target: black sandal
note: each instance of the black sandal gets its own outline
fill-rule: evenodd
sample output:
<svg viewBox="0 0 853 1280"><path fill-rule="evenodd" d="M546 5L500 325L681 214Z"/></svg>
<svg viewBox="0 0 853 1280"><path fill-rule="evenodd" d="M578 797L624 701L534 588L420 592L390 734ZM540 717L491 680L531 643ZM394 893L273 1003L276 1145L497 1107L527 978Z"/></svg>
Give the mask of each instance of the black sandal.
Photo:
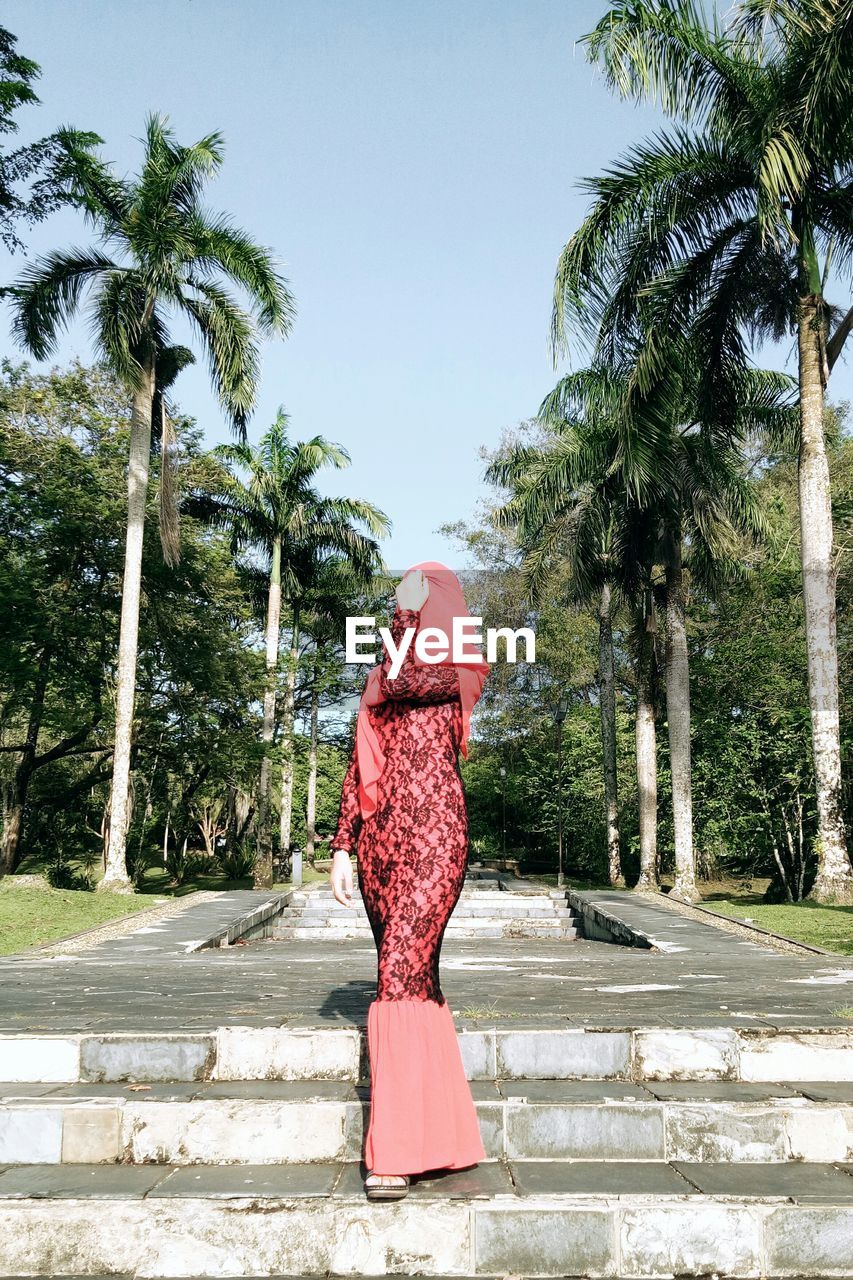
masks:
<svg viewBox="0 0 853 1280"><path fill-rule="evenodd" d="M410 1175L379 1175L371 1173L367 1177L364 1184L367 1198L375 1200L395 1200L404 1198L408 1193L410 1185ZM377 1181L385 1177L402 1178L402 1184L388 1184Z"/></svg>

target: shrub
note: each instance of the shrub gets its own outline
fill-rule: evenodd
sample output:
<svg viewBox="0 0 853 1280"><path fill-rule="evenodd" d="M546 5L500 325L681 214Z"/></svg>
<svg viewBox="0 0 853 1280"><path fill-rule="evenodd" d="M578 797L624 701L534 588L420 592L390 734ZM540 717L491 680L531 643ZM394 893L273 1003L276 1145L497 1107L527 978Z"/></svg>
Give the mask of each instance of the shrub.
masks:
<svg viewBox="0 0 853 1280"><path fill-rule="evenodd" d="M223 851L218 854L218 860L221 870L228 880L240 880L252 875L255 863L255 851L244 841L239 843L232 849L228 851Z"/></svg>
<svg viewBox="0 0 853 1280"><path fill-rule="evenodd" d="M91 869L87 868L82 872L75 869L68 856L62 848L58 848L45 862L45 876L51 886L56 889L64 889L90 891L94 890L94 877Z"/></svg>

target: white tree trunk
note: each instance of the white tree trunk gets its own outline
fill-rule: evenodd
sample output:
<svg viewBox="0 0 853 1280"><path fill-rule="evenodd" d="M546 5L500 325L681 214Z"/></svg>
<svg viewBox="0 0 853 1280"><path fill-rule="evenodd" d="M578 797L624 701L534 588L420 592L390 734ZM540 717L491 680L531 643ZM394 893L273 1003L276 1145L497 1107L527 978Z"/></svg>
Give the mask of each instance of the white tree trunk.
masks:
<svg viewBox="0 0 853 1280"><path fill-rule="evenodd" d="M801 297L798 329L801 433L798 470L802 568L812 740L818 819L818 877L808 897L820 902L853 904L853 872L848 855L842 814L835 572L832 559L833 533L829 470L824 437L824 381L821 300L813 296Z"/></svg>
<svg viewBox="0 0 853 1280"><path fill-rule="evenodd" d="M643 635L637 659L637 684L635 733L639 820L640 858L640 875L635 888L639 890L660 891L657 849L657 779L656 734L654 691L654 657L652 637L647 631Z"/></svg>
<svg viewBox="0 0 853 1280"><path fill-rule="evenodd" d="M116 695L116 717L108 849L104 876L97 889L128 893L133 891L126 864L126 841L130 818L129 796L131 747L136 685L136 672L141 594L141 574L146 505L150 466L151 419L154 390L154 353L144 360L142 385L134 392L132 405L128 478L128 514L124 571L123 576Z"/></svg>
<svg viewBox="0 0 853 1280"><path fill-rule="evenodd" d="M319 696L317 665L315 660L312 679L310 725L306 810L306 857L311 860L315 854L316 834L316 795L317 773Z"/></svg>
<svg viewBox="0 0 853 1280"><path fill-rule="evenodd" d="M690 737L691 725L686 613L680 530L673 539L666 569L667 600L666 613L666 698L671 767L675 858L675 879L672 893L688 902L698 899L693 840L692 806L691 747Z"/></svg>
<svg viewBox="0 0 853 1280"><path fill-rule="evenodd" d="M280 822L280 844L282 856L286 855L290 845L292 822L293 794L293 744L295 692L298 658L299 624L299 612L296 608L294 615L285 692L285 703L282 721L282 776Z"/></svg>
<svg viewBox="0 0 853 1280"><path fill-rule="evenodd" d="M624 881L621 868L616 746L616 717L615 684L611 615L612 597L610 585L605 583L602 589L599 602L599 691L604 783L608 873L609 884L623 887Z"/></svg>
<svg viewBox="0 0 853 1280"><path fill-rule="evenodd" d="M272 887L273 881L271 813L272 769L272 746L274 738L281 609L281 539L277 538L273 542L266 624L266 677L264 699L262 734L263 753L258 794L258 852L253 871L253 885L259 889Z"/></svg>

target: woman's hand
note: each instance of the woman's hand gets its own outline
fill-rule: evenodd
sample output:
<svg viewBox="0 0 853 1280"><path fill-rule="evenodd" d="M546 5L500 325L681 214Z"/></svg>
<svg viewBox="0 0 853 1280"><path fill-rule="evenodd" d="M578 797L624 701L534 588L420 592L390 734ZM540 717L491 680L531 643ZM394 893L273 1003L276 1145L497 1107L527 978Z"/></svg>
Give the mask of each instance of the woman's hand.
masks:
<svg viewBox="0 0 853 1280"><path fill-rule="evenodd" d="M330 880L333 896L340 904L348 906L352 905L353 881L353 875L349 851L336 848L333 852L333 865L330 875Z"/></svg>
<svg viewBox="0 0 853 1280"><path fill-rule="evenodd" d="M406 610L420 611L429 596L429 583L422 570L412 570L406 574L398 585L395 592L399 609Z"/></svg>

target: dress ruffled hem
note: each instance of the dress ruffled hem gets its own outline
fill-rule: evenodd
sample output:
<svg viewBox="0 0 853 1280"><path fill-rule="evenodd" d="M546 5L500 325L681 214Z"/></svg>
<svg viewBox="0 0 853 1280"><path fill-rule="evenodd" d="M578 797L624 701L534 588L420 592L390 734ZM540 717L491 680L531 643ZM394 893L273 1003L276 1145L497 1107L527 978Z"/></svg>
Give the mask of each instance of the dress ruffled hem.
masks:
<svg viewBox="0 0 853 1280"><path fill-rule="evenodd" d="M416 999L375 999L368 1007L367 1030L371 1080L371 1110L364 1154L367 1169L378 1174L413 1174L435 1169L470 1167L486 1156L471 1090L465 1072L453 1017L448 1004Z"/></svg>

